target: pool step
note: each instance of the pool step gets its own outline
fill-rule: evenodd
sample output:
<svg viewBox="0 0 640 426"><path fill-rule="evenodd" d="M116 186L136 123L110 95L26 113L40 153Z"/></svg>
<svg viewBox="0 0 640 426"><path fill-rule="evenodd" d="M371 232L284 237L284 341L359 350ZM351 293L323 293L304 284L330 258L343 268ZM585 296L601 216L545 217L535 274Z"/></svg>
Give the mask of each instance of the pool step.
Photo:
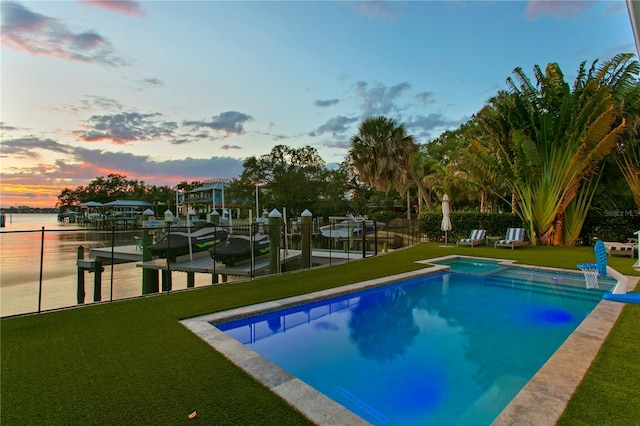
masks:
<svg viewBox="0 0 640 426"><path fill-rule="evenodd" d="M506 271L500 275L506 277L520 278L526 275L532 280L537 281L544 282L548 281L550 276L555 277L560 284L569 285L573 285L577 287L583 287L585 282L584 276L581 272L577 271L573 273L561 271L550 271L516 267L511 267L509 271ZM615 280L607 277L603 278L601 277L598 281L601 288L608 289L615 285Z"/></svg>
<svg viewBox="0 0 640 426"><path fill-rule="evenodd" d="M504 271L510 268L506 266L497 265L491 269L487 270L465 270L461 269L459 270L454 267L451 268L451 272L459 274L466 275L485 277L493 275Z"/></svg>
<svg viewBox="0 0 640 426"><path fill-rule="evenodd" d="M584 300L600 300L605 291L604 289L598 289L588 290L584 287L579 287L575 285L566 285L539 280L518 278L506 276L494 275L485 281L485 285L490 285L540 293L567 296Z"/></svg>

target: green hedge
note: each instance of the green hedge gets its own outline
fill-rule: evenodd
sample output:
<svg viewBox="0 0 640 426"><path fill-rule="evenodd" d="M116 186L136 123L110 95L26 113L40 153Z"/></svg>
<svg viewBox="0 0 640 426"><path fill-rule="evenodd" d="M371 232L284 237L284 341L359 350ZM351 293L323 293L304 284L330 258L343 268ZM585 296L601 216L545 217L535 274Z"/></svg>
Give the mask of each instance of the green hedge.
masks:
<svg viewBox="0 0 640 426"><path fill-rule="evenodd" d="M522 220L518 215L509 213L489 213L467 212L457 212L453 211L450 215L452 226L452 230L448 232L448 242L455 241L462 238L468 238L471 231L475 229L486 229L488 236L505 236L507 228L514 227L524 227ZM420 226L420 232L428 237L429 240L438 240L442 239L444 234L441 229L441 225L443 216L441 212L425 212L420 214L419 218Z"/></svg>
<svg viewBox="0 0 640 426"><path fill-rule="evenodd" d="M628 238L638 237L633 233L640 230L640 213L634 209L628 209L626 210L607 210L602 213L598 212L590 212L586 219L580 236L582 244L587 245L592 245L592 242L598 239L605 241L620 242L626 242Z"/></svg>
<svg viewBox="0 0 640 426"><path fill-rule="evenodd" d="M599 212L590 212L585 222L577 245L591 245L597 239L608 241L626 242L628 238L635 237L634 232L640 230L640 214L636 209ZM454 212L450 214L452 229L448 234L448 241L454 241L461 238L468 238L471 230L476 229L487 229L487 235L496 236L504 236L508 227L525 227L520 217L514 214L498 213ZM419 225L420 233L426 235L428 239L434 241L441 240L444 234L441 230L442 212L424 212L419 215ZM531 237L526 235L527 240Z"/></svg>

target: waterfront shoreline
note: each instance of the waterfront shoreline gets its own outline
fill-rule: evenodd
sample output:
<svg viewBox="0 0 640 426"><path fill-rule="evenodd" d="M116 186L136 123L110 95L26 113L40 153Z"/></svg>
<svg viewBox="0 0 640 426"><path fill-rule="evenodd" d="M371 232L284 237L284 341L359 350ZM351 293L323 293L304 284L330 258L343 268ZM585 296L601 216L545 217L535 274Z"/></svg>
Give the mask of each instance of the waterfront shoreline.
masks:
<svg viewBox="0 0 640 426"><path fill-rule="evenodd" d="M77 270L76 266L78 247L84 246L86 258L90 247L110 246L111 232L90 229L80 225L58 222L56 214L22 213L24 214L12 214L11 222L7 218L7 225L0 233L0 248L2 255L0 262L0 316L5 317L37 312L39 305L41 311L77 306ZM142 296L142 270L136 266L136 262L122 264L106 265L102 274L101 301L118 300ZM94 303L94 273L85 272L85 304ZM133 236L142 231L118 231L116 245L125 245L134 242ZM187 276L183 273L173 273L172 278L172 290L187 289ZM211 285L211 276L197 274L195 281L195 287ZM40 289L40 257L43 253L42 274L42 286ZM42 247L42 230L44 226L44 246Z"/></svg>

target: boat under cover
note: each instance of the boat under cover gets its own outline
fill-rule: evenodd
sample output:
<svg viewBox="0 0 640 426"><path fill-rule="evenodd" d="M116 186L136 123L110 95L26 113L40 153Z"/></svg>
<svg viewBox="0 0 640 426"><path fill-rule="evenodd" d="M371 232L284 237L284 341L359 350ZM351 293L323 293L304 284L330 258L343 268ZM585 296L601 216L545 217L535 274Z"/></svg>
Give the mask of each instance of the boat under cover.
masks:
<svg viewBox="0 0 640 426"><path fill-rule="evenodd" d="M267 235L258 233L252 236L245 234L230 234L226 241L208 249L210 255L215 261L219 261L228 266L234 266L234 264L251 258L251 244L253 239L253 255L254 259L269 253L270 242Z"/></svg>
<svg viewBox="0 0 640 426"><path fill-rule="evenodd" d="M167 233L156 243L149 247L152 255L157 257L166 258L169 251L169 259L174 259L178 256L189 254L189 240L191 243L191 253L203 251L213 246L226 240L229 234L225 228L221 227L214 223L201 222L197 222L195 226L190 228L180 228L172 229Z"/></svg>
<svg viewBox="0 0 640 426"><path fill-rule="evenodd" d="M360 219L355 217L351 219L347 219L328 225L320 227L320 236L328 238L333 238L344 239L354 237L354 236L362 235L363 226L365 234L375 230L379 230L383 228L385 224L382 222L376 222L372 219Z"/></svg>

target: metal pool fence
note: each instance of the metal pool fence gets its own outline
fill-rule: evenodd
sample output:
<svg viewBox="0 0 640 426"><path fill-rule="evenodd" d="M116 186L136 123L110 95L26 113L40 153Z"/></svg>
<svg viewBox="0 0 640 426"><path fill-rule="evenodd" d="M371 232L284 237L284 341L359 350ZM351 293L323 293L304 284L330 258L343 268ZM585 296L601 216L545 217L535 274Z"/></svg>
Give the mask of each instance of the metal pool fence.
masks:
<svg viewBox="0 0 640 426"><path fill-rule="evenodd" d="M196 227L177 226L156 228L138 226L124 230L113 227L109 229L78 225L65 229L1 230L0 235L2 254L0 261L0 287L2 298L0 317L25 314L37 313L80 305L139 297L154 293L163 293L226 282L241 282L263 276L288 273L297 270L341 263L374 256L418 243L421 236L416 222L403 220L393 221L386 225L354 219L322 221L317 219L305 224L300 219L270 224L266 221L251 224L239 222L224 227L230 235L269 235L270 248L278 248L261 257L244 259L232 267L213 260L208 251L198 251L172 259L152 257L148 246L166 233L195 232ZM92 284L85 282L86 277L92 277Z"/></svg>

